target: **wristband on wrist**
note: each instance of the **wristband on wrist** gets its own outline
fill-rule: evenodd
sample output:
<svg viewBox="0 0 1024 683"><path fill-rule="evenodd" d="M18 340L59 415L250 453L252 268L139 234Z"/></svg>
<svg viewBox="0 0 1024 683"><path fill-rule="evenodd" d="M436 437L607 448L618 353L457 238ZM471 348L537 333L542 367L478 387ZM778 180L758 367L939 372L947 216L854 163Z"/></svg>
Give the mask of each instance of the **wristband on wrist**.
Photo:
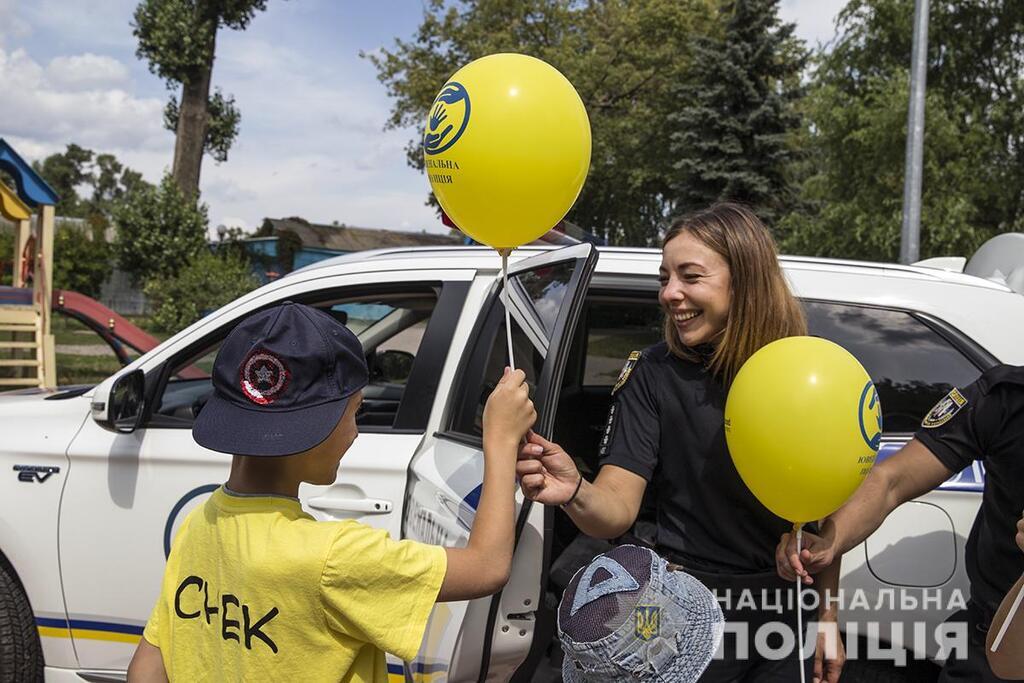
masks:
<svg viewBox="0 0 1024 683"><path fill-rule="evenodd" d="M582 473L580 477L572 496L568 500L559 506L564 509L568 507L573 501L577 496L579 492L582 485L583 479Z"/></svg>

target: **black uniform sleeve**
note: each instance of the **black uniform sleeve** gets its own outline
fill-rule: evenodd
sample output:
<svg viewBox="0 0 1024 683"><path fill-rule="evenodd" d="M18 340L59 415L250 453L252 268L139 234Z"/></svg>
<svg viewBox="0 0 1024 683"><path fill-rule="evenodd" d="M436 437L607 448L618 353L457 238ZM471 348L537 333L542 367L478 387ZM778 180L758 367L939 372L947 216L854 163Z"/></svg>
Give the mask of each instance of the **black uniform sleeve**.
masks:
<svg viewBox="0 0 1024 683"><path fill-rule="evenodd" d="M992 397L984 391L985 375L963 389L954 389L936 404L925 417L915 437L931 451L942 464L955 473L969 466L972 462L983 459L989 437L998 431L997 421L1001 412Z"/></svg>
<svg viewBox="0 0 1024 683"><path fill-rule="evenodd" d="M656 365L641 355L638 360L628 360L614 394L600 449L600 464L621 467L651 481L657 465L660 440L660 422L656 372Z"/></svg>

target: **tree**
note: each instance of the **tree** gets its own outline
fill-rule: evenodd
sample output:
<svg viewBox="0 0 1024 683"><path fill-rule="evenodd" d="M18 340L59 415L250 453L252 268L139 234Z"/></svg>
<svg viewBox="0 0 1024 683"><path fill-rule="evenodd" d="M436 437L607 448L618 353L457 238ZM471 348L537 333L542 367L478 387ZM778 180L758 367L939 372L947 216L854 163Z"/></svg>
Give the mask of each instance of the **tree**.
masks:
<svg viewBox="0 0 1024 683"><path fill-rule="evenodd" d="M136 282L145 282L155 277L173 277L201 251L206 248L208 219L206 204L197 204L192 197L182 193L170 175L166 175L158 187L144 187L128 196L115 210L114 219L118 227L118 235L115 250L120 268L132 275Z"/></svg>
<svg viewBox="0 0 1024 683"><path fill-rule="evenodd" d="M177 132L172 175L182 193L193 197L198 195L202 154L207 151L219 161L224 161L238 131L240 116L232 98L216 91L211 99L210 93L217 32L222 27L244 31L257 12L265 10L267 0L141 0L134 13L133 32L138 41L137 56L148 61L151 72L165 80L169 90L181 86L180 102L172 98L165 111L165 124Z"/></svg>
<svg viewBox="0 0 1024 683"><path fill-rule="evenodd" d="M672 205L670 186L674 160L668 148L668 114L679 106L673 92L676 83L687 78L693 61L691 48L694 36L714 30L712 0L606 0L602 2L580 2L573 0L481 0L469 3L428 0L422 23L411 40L397 40L392 49L364 55L375 65L380 80L394 99L388 128L414 127L416 133L406 149L411 167L423 169L420 134L430 106L439 88L454 71L471 60L494 52L515 51L533 55L555 66L574 84L589 112L593 138L591 169L586 184L568 219L616 244L644 245L655 242Z"/></svg>
<svg viewBox="0 0 1024 683"><path fill-rule="evenodd" d="M57 215L69 217L84 217L86 208L77 193L77 187L92 180L91 166L94 158L94 152L71 142L64 152L51 155L42 160L33 163L34 170L42 176L59 197L55 210Z"/></svg>
<svg viewBox="0 0 1024 683"><path fill-rule="evenodd" d="M70 142L64 152L54 154L32 164L34 170L42 176L58 195L59 200L55 210L58 216L78 218L89 218L95 216L109 217L115 204L131 192L147 184L139 173L122 165L112 154L98 153ZM79 190L91 188L91 195L79 196Z"/></svg>
<svg viewBox="0 0 1024 683"><path fill-rule="evenodd" d="M110 274L112 262L112 248L105 240L104 233L107 223L102 217L96 216L88 220L87 227L58 223L54 238L54 288L73 291L92 297L99 296L102 284Z"/></svg>
<svg viewBox="0 0 1024 683"><path fill-rule="evenodd" d="M807 59L802 43L793 37L794 24L781 24L778 14L779 0L735 0L720 7L720 16L724 25L722 33L702 36L696 40L695 63L689 79L678 87L676 100L683 106L668 117L672 128L670 149L675 160L674 194L677 211L698 209L720 200L737 200L750 204L769 224L786 207L791 205L795 192L788 171L796 153L792 140L802 121L794 105L803 93L799 81Z"/></svg>
<svg viewBox="0 0 1024 683"><path fill-rule="evenodd" d="M152 320L156 328L169 332L177 332L206 314L256 288L259 284L248 262L232 253L215 254L204 247L175 275L159 276L152 279L145 286L145 294L154 308Z"/></svg>
<svg viewBox="0 0 1024 683"><path fill-rule="evenodd" d="M899 254L913 4L904 0L851 0L839 17L839 34L831 50L818 56L806 108L806 127L802 135L809 154L801 175L803 205L782 222L783 249L790 252L879 260L895 260ZM929 36L921 232L921 256L970 255L982 242L1001 231L1024 230L1024 82L1019 76L1024 70L1024 4L1013 0L990 0L967 3L932 3Z"/></svg>

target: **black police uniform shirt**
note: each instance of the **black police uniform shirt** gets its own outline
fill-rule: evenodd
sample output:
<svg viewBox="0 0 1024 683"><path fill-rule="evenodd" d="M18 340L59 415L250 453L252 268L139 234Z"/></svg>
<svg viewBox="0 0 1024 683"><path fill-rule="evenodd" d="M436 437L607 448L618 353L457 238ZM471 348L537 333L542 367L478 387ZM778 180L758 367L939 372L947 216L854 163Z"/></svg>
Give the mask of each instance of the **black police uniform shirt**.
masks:
<svg viewBox="0 0 1024 683"><path fill-rule="evenodd" d="M971 529L965 552L972 597L991 614L1024 571L1024 555L1015 542L1016 524L1024 512L1024 368L1000 365L985 372L977 381L963 389L954 389L930 411L915 437L924 445L952 472L958 472L979 460L985 468L985 483L981 506Z"/></svg>
<svg viewBox="0 0 1024 683"><path fill-rule="evenodd" d="M664 342L631 354L613 391L613 400L601 445L601 465L616 465L644 478L653 490L657 519L657 549L674 561L698 571L726 574L753 574L775 571L774 554L779 537L793 525L767 510L745 486L728 453L724 430L725 387L701 363L675 357Z"/></svg>

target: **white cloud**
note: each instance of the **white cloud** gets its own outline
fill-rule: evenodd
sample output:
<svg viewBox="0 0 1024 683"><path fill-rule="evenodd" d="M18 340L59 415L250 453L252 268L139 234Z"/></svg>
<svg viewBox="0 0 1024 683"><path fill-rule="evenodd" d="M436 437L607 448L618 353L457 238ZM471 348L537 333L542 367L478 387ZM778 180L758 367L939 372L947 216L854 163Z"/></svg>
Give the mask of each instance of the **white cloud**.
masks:
<svg viewBox="0 0 1024 683"><path fill-rule="evenodd" d="M57 88L79 91L105 87L124 85L128 81L129 71L125 65L110 57L87 53L80 55L55 57L46 68L46 76L50 83Z"/></svg>
<svg viewBox="0 0 1024 683"><path fill-rule="evenodd" d="M170 136L162 130L162 102L154 98L139 98L120 87L103 86L98 82L86 89L69 88L64 79L84 65L97 64L105 80L125 77L115 60L89 55L55 59L45 70L23 48L8 52L0 48L0 117L6 133L43 144L55 144L59 149L72 142L101 151L168 148Z"/></svg>
<svg viewBox="0 0 1024 683"><path fill-rule="evenodd" d="M848 0L783 0L780 9L780 15L783 21L796 24L796 35L807 42L808 47L817 48L829 42L835 35L835 18L846 4Z"/></svg>
<svg viewBox="0 0 1024 683"><path fill-rule="evenodd" d="M0 47L4 46L8 37L16 39L20 39L27 36L31 33L31 29L30 25L18 16L16 4L16 0L0 0Z"/></svg>

